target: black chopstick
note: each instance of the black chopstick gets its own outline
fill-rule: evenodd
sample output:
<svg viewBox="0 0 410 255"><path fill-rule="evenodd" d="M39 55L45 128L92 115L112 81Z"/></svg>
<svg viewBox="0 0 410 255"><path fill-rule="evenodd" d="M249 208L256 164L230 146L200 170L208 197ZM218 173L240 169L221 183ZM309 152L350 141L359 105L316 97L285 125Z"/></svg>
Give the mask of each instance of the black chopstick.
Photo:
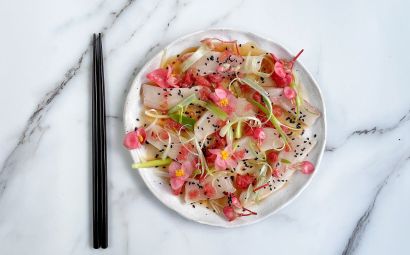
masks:
<svg viewBox="0 0 410 255"><path fill-rule="evenodd" d="M96 249L100 247L99 232L99 221L100 223L99 214L100 216L98 203L99 199L98 184L99 184L98 163L97 156L98 152L97 137L97 129L96 131L97 123L97 112L96 114L97 106L97 75L97 52L96 45L97 41L95 33L93 36L93 62L92 85L92 174L93 196L93 247Z"/></svg>
<svg viewBox="0 0 410 255"><path fill-rule="evenodd" d="M101 194L102 208L101 215L102 219L101 232L101 248L107 248L108 244L108 235L107 231L108 225L107 216L107 157L106 134L106 121L105 117L106 113L105 108L105 91L104 70L103 59L102 40L102 36L100 32L99 37L100 62L99 68L100 66L100 77L101 101L100 105L101 109L101 125L102 131L101 129L102 134L101 134L102 164L101 170L102 172L101 180L102 190Z"/></svg>
<svg viewBox="0 0 410 255"><path fill-rule="evenodd" d="M93 197L93 246L95 249L100 248L107 248L108 244L108 235L107 194L107 179L106 132L105 109L105 95L103 61L101 34L99 34L97 38L95 34L93 36L93 68L92 91L92 143Z"/></svg>

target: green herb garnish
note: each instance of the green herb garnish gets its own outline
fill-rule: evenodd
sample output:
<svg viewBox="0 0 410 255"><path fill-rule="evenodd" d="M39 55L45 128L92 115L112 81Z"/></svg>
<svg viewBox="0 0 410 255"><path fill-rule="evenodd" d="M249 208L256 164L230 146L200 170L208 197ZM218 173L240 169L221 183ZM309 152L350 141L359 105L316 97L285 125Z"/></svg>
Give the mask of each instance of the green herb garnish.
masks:
<svg viewBox="0 0 410 255"><path fill-rule="evenodd" d="M165 166L171 164L173 160L171 158L167 158L165 159L161 159L148 161L144 162L136 163L132 164L132 168L136 169L143 168L147 168L159 166Z"/></svg>

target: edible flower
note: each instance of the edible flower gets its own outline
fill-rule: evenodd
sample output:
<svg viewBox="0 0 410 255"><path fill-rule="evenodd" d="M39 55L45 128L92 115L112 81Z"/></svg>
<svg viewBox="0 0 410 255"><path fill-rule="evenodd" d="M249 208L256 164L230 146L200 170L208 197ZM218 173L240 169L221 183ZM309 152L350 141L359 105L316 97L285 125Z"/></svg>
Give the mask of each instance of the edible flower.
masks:
<svg viewBox="0 0 410 255"><path fill-rule="evenodd" d="M216 171L217 170L224 170L228 168L232 168L237 166L237 162L231 145L229 145L223 149L210 149L209 152L216 155L215 164Z"/></svg>
<svg viewBox="0 0 410 255"><path fill-rule="evenodd" d="M153 71L147 74L147 79L156 84L162 88L178 87L177 86L178 81L176 77L172 75L172 68L173 67L169 66L166 68L162 68L156 69Z"/></svg>
<svg viewBox="0 0 410 255"><path fill-rule="evenodd" d="M219 106L222 110L229 114L231 114L235 110L234 108L236 104L236 98L228 91L222 87L217 87L214 92L209 95L213 102Z"/></svg>
<svg viewBox="0 0 410 255"><path fill-rule="evenodd" d="M236 198L234 194L229 194L228 197L228 201L229 201L228 205L223 208L223 213L226 218L228 221L232 221L236 219L238 217L248 216L253 215L257 215L257 213L250 210L246 208L241 206L239 202L237 198ZM238 202L238 203L235 204L234 202L235 198ZM237 212L236 210L240 211L242 212Z"/></svg>
<svg viewBox="0 0 410 255"><path fill-rule="evenodd" d="M283 93L284 91L284 95L287 99L291 99L290 100L296 97L296 91L292 88L290 86L286 86L285 88L284 86Z"/></svg>
<svg viewBox="0 0 410 255"><path fill-rule="evenodd" d="M130 150L140 148L142 144L146 141L146 133L144 128L139 128L134 131L130 132L128 132L125 136L123 142L123 144L126 148Z"/></svg>
<svg viewBox="0 0 410 255"><path fill-rule="evenodd" d="M192 173L194 169L193 165L190 161L186 161L181 164L177 162L174 161L169 165L168 170L170 178L170 182L172 190L175 195L178 195L182 189L183 186L185 182L190 176Z"/></svg>
<svg viewBox="0 0 410 255"><path fill-rule="evenodd" d="M315 168L313 164L309 161L303 161L299 163L298 163L293 166L295 168L304 174L311 174L313 173Z"/></svg>
<svg viewBox="0 0 410 255"><path fill-rule="evenodd" d="M290 61L288 61L283 59L279 59L275 56L272 53L271 55L276 62L275 61L274 67L274 71L272 74L272 78L275 82L278 87L282 87L282 88L286 87L290 85L293 79L292 69L294 64L298 57L302 54L303 50L303 49Z"/></svg>

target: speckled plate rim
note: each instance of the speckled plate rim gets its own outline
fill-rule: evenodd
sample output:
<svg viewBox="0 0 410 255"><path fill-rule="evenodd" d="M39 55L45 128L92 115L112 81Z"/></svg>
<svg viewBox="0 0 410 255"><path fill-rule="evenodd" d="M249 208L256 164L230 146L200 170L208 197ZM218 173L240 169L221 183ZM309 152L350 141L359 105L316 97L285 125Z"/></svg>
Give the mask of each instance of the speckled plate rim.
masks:
<svg viewBox="0 0 410 255"><path fill-rule="evenodd" d="M327 136L326 108L322 92L317 82L308 69L307 70L303 64L299 59L297 62L304 74L311 82L318 93L320 101L319 103L322 108L322 114L320 117L323 121L323 141L318 155L315 170L301 187L285 202L275 209L263 216L250 221L245 221L240 224L230 225L232 224L215 224L207 221L190 218L175 208L171 207L163 196L155 192L151 184L145 175L140 170L139 173L144 182L153 195L166 206L176 212L183 217L192 221L207 225L228 228L233 228L251 225L259 222L273 215L281 210L294 201L307 187L311 183L313 178L318 174L320 168L320 164L324 153ZM228 28L212 28L210 29L197 31L178 38L167 45L143 65L135 76L130 88L125 102L123 111L124 121L124 130L126 133L128 123L127 112L128 106L130 106L132 88L136 86L141 86L140 82L138 78L141 72L146 69L149 64L155 59L161 56L163 49L167 49L192 37L205 33L212 33L223 32L228 34L231 33L238 33L263 40L280 48L288 55L292 55L288 49L278 42L266 37L250 32ZM131 153L133 160L135 156Z"/></svg>

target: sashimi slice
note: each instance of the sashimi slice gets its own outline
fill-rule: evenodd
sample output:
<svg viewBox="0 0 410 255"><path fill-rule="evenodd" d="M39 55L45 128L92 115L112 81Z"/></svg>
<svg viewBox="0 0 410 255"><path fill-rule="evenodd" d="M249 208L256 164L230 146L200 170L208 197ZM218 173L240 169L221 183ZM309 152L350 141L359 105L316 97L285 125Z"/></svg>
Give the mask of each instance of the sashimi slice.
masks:
<svg viewBox="0 0 410 255"><path fill-rule="evenodd" d="M243 63L243 59L241 57L234 55L228 57L224 57L222 53L213 51L210 51L192 65L192 69L194 73L200 75L204 76L204 75L220 73L220 74L225 75L235 74L240 69L240 65Z"/></svg>
<svg viewBox="0 0 410 255"><path fill-rule="evenodd" d="M261 151L265 151L273 149L279 149L283 147L284 143L284 142L280 137L278 132L273 128L263 128L263 130L265 134L266 137L259 146L259 147Z"/></svg>
<svg viewBox="0 0 410 255"><path fill-rule="evenodd" d="M207 199L216 199L224 197L226 193L232 193L236 190L233 185L230 177L226 175L226 172L222 172L212 175L214 176L209 176L201 183L195 179L190 179L186 182L185 187L185 201L189 203L191 202L195 202Z"/></svg>
<svg viewBox="0 0 410 255"><path fill-rule="evenodd" d="M171 108L176 105L180 102L185 98L195 93L199 96L199 92L202 86L196 86L189 88L162 88L155 86L144 84L143 87L143 102L146 107L165 111Z"/></svg>
<svg viewBox="0 0 410 255"><path fill-rule="evenodd" d="M282 107L286 111L290 112L293 116L297 116L295 105L288 99L284 97L283 92L282 94L283 89L279 88L264 88L268 93L268 95L273 104ZM306 100L303 100L303 102L299 109L299 113L297 121L309 126L313 125L316 120L320 115L320 112Z"/></svg>
<svg viewBox="0 0 410 255"><path fill-rule="evenodd" d="M221 120L215 116L212 112L208 111L206 111L195 124L194 129L195 136L198 141L201 142L208 136L214 133L220 129L224 124L224 121Z"/></svg>
<svg viewBox="0 0 410 255"><path fill-rule="evenodd" d="M283 150L281 151L279 155L279 159L285 159L291 162L292 163L303 161L308 154L313 148L316 145L317 141L315 135L309 135L305 133L302 135L297 136L291 138L289 143L290 147L291 148L287 150L289 151Z"/></svg>
<svg viewBox="0 0 410 255"><path fill-rule="evenodd" d="M271 98L281 97L283 93L283 88L270 87L268 88L265 87L265 91L266 91L270 99Z"/></svg>
<svg viewBox="0 0 410 255"><path fill-rule="evenodd" d="M244 98L238 98L236 101L235 110L234 112L236 117L242 117L255 116L255 107L249 102Z"/></svg>
<svg viewBox="0 0 410 255"><path fill-rule="evenodd" d="M258 155L256 154L256 155L252 153L251 144L254 144L253 148L257 148L255 142L251 137L246 136L244 137L243 137L234 142L234 146L233 148L235 152L238 151L243 151L242 158L241 157L242 160L253 159ZM260 153L256 151L255 153L256 153Z"/></svg>
<svg viewBox="0 0 410 255"><path fill-rule="evenodd" d="M163 128L155 124L151 129L147 130L147 142L149 143L162 152L166 151L168 144L168 133L172 141L171 142L168 157L172 159L177 161L182 162L187 160L192 162L196 158L195 154L190 153L195 151L193 145L189 143L182 144L179 139L177 135L172 132L167 131Z"/></svg>
<svg viewBox="0 0 410 255"><path fill-rule="evenodd" d="M245 207L251 206L252 205L259 201L264 199L274 192L280 189L286 185L288 181L294 173L295 171L291 170L287 170L279 177L277 177L271 176L267 182L265 183L269 184L255 192L251 191L252 192L243 191L240 196L239 198L241 202L241 204Z"/></svg>

